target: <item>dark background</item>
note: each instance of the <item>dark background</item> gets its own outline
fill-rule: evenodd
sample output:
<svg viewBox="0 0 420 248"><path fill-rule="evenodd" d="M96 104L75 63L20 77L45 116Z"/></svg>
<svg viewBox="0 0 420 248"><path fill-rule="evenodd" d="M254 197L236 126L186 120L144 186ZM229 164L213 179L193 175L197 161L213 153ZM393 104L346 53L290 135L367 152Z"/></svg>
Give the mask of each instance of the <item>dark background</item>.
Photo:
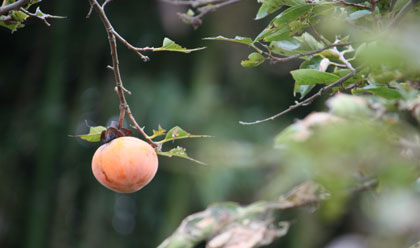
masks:
<svg viewBox="0 0 420 248"><path fill-rule="evenodd" d="M170 53L152 53L150 62L144 63L135 54L118 42L123 84L134 94L126 97L136 119L149 134L160 124L167 129L177 125L192 133L214 135L213 139L188 140L180 142L191 156L206 162L211 166L201 166L186 160L161 158L157 175L147 187L133 194L117 194L101 186L91 174L91 158L99 143L90 144L67 135L87 133L86 120L89 125L106 125L112 120L118 120L119 104L114 88L113 73L105 68L111 61L106 32L95 12L89 20L85 18L89 8L88 1L43 1L40 6L44 12L68 17L62 20L51 20L51 27L47 27L40 20L28 19L26 27L12 34L3 28L0 32L1 51L0 70L0 128L2 132L0 142L0 248L24 247L28 248L65 247L155 247L176 228L182 219L190 214L203 209L212 202L229 200L247 204L255 200L274 197L259 190L270 177L268 166L278 165L266 153L276 154L272 147L273 137L295 118L302 117L318 105L297 110L273 122L255 126L240 126L238 120L250 121L266 117L281 111L293 103L293 83L288 72L298 66L298 61L287 64L265 65L256 69L243 69L239 64L252 50L243 45L217 41L203 41L203 37L222 35L230 37L237 35L253 37L266 25L268 20L253 21L258 5L255 1L246 1L219 10L205 17L202 27L196 31L178 19L175 12L184 10L159 1L114 0L106 9L109 18L117 31L135 46L160 46L164 37L168 37L185 47L192 48L206 46L205 50L190 54Z"/></svg>

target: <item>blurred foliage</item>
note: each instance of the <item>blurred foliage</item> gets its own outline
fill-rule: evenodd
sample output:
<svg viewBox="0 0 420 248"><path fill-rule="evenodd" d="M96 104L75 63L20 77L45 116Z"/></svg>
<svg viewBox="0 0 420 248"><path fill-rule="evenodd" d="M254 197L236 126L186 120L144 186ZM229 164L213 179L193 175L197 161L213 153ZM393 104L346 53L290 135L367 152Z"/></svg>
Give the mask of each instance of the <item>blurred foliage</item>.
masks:
<svg viewBox="0 0 420 248"><path fill-rule="evenodd" d="M91 174L90 163L97 144L68 138L68 134L89 133L85 120L92 126L105 125L118 118L119 103L114 91L113 75L105 68L110 62L107 36L97 16L85 19L89 2L59 1L41 4L47 13L58 13L68 16L48 28L28 19L26 28L14 33L0 32L3 52L0 69L2 129L5 133L0 141L0 247L156 247L175 230L184 217L207 208L204 214L221 208L228 211L253 209L261 203L274 202L292 187L310 179L322 184L331 197L310 209L293 209L267 214L265 209L249 221L238 222L217 230L209 241L210 248L230 244L227 235L263 235L263 230L270 231L272 239L253 239L260 245L273 242L272 247L343 247L348 244L357 247L407 247L418 241L420 228L418 171L420 148L418 126L420 117L419 84L418 12L408 12L400 22L387 28L388 23L407 2L397 0L391 13L387 12L387 3L378 2L375 11L361 10L354 7L314 2L309 4L297 1L275 1L245 2L222 9L207 17L200 30L194 32L177 19L176 12L186 10L158 1L114 1L106 6L109 18L122 36L141 47L159 43L163 37L170 37L186 47L209 47L202 51L188 55L152 53L150 62L144 63L131 51L119 44L120 64L125 85L133 94L127 98L136 120L151 134L155 126L170 127L179 125L192 133L206 133L216 138L187 141L178 140L191 156L210 165L201 166L184 159L160 157L160 170L151 184L135 194L125 195L114 193L100 186ZM323 104L312 103L309 107L298 109L275 121L257 126L240 126L237 121L261 119L288 107L293 101L293 92L303 97L320 87L346 75L350 70L338 67L337 52L361 70L347 82L336 87L334 93L361 81L351 92L359 96L337 94L327 102L329 112L311 112L325 109ZM256 41L262 43L276 56L284 57L313 51L329 44L325 41L355 43L302 57L304 61L289 61L283 64L269 65L259 55L262 48ZM235 41L246 45L201 41L201 37L234 37ZM252 18L258 9L258 19L280 10L273 20L254 22ZM308 24L314 20L323 38L319 38ZM167 150L176 149L177 145L166 142ZM260 66L257 70L241 68L240 60L245 67ZM221 201L233 201L238 203L210 205Z"/></svg>

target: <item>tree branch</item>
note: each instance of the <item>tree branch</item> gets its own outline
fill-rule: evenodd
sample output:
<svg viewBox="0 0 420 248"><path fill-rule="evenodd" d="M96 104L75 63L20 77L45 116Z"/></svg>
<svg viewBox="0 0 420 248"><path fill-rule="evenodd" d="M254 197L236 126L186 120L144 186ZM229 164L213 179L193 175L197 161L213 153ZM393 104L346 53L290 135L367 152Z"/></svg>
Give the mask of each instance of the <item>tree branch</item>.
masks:
<svg viewBox="0 0 420 248"><path fill-rule="evenodd" d="M336 3L341 4L343 4L344 5L358 8L365 9L373 11L376 7L376 0L371 0L370 3L371 1L371 6L368 6L361 4L354 3L348 2L344 0L341 0Z"/></svg>
<svg viewBox="0 0 420 248"><path fill-rule="evenodd" d="M409 0L401 9L395 16L388 24L386 27L386 29L388 29L396 23L405 13L414 2L413 0Z"/></svg>
<svg viewBox="0 0 420 248"><path fill-rule="evenodd" d="M285 110L277 114L270 117L252 122L246 122L240 121L239 123L242 125L253 125L257 124L276 119L276 118L289 112L292 110L302 106L305 106L311 103L315 99L320 96L325 92L341 84L355 75L359 68L357 68L345 76L334 82L322 88L315 94L301 102L296 103L296 104L290 106Z"/></svg>
<svg viewBox="0 0 420 248"><path fill-rule="evenodd" d="M24 6L30 2L30 0L19 0L15 2L4 6L0 7L0 15L4 15L8 13L9 11L13 10L17 10Z"/></svg>
<svg viewBox="0 0 420 248"><path fill-rule="evenodd" d="M189 0L185 1L175 0L163 0L163 1L176 5L188 5L192 7L193 8L197 8L198 14L194 16L190 16L184 13L178 13L178 16L185 22L192 25L194 29L197 29L202 23L202 18L207 14L225 6L233 4L238 2L242 0ZM216 3L218 4L213 4Z"/></svg>
<svg viewBox="0 0 420 248"><path fill-rule="evenodd" d="M120 101L120 115L118 128L122 128L123 122L126 113L135 127L141 134L149 143L153 148L157 147L157 144L153 142L136 121L126 100L124 92L125 92L122 81L119 67L119 63L117 50L116 37L116 33L112 25L108 19L102 6L100 6L97 0L89 0L90 4L95 10L98 14L102 21L106 30L108 37L111 53L113 65L112 66L112 70L114 74L116 85L116 91L119 97Z"/></svg>
<svg viewBox="0 0 420 248"><path fill-rule="evenodd" d="M29 12L29 11L22 7L19 9L26 14L32 17L34 17L43 20L43 21L47 26L51 26L47 19L49 18L54 19L63 19L67 17L60 16L56 16L48 14L42 13L43 12L39 13L41 11L38 8L36 13ZM38 13L41 15L36 14Z"/></svg>

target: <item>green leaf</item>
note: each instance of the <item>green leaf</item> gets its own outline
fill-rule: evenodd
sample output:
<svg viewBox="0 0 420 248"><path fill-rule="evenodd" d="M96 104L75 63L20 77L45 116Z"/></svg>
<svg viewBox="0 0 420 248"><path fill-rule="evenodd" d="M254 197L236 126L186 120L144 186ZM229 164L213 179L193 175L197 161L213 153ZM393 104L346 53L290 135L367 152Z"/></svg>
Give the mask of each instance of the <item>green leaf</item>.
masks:
<svg viewBox="0 0 420 248"><path fill-rule="evenodd" d="M280 28L274 28L270 30L267 30L261 37L259 34L258 38L260 39L262 38L267 42L276 41L288 39L291 34L289 26L284 26Z"/></svg>
<svg viewBox="0 0 420 248"><path fill-rule="evenodd" d="M167 152L158 152L159 155L170 157L178 157L190 160L203 165L207 165L206 164L202 162L192 158L187 155L186 150L187 149L178 146L177 148L174 148Z"/></svg>
<svg viewBox="0 0 420 248"><path fill-rule="evenodd" d="M255 20L261 19L274 12L281 8L283 6L293 6L301 4L303 4L306 2L303 0L258 0L258 2L262 4L259 9L256 16Z"/></svg>
<svg viewBox="0 0 420 248"><path fill-rule="evenodd" d="M84 135L80 135L70 136L71 137L76 137L80 138L89 142L97 142L101 141L101 133L106 130L106 128L102 126L97 126L93 127L90 127L89 133Z"/></svg>
<svg viewBox="0 0 420 248"><path fill-rule="evenodd" d="M331 73L326 72L322 72L314 69L300 69L292 71L291 72L291 73L297 85L306 85L325 84L329 84L334 82L340 79L341 78L336 75Z"/></svg>
<svg viewBox="0 0 420 248"><path fill-rule="evenodd" d="M241 65L246 68L255 67L259 65L265 61L265 57L262 55L258 53L254 52L255 53L251 53L248 57L248 60L245 60L241 61Z"/></svg>
<svg viewBox="0 0 420 248"><path fill-rule="evenodd" d="M290 23L288 22L294 21L299 17L303 15L308 13L309 11L313 6L312 4L302 4L300 5L294 6L289 8L281 13L273 19L272 23L276 26L284 25Z"/></svg>
<svg viewBox="0 0 420 248"><path fill-rule="evenodd" d="M358 82L358 81L362 80L362 73L358 72L360 73L355 73L357 74L347 80L343 83L345 86L348 85ZM333 73L341 78L351 73L351 70L349 69L341 69L336 71Z"/></svg>
<svg viewBox="0 0 420 248"><path fill-rule="evenodd" d="M152 49L153 52L168 51L177 52L188 53L205 49L205 47L190 49L184 48L177 44L173 41L168 38L165 37L163 41L163 43L162 47Z"/></svg>
<svg viewBox="0 0 420 248"><path fill-rule="evenodd" d="M167 142L176 140L180 139L191 138L208 138L213 136L205 135L194 135L187 132L178 126L176 126L174 127L168 131L164 139L160 141L159 141L155 143L161 144Z"/></svg>
<svg viewBox="0 0 420 248"><path fill-rule="evenodd" d="M284 40L276 41L271 42L270 47L270 48L274 47L273 48L279 49L283 51L292 51L298 49L301 45L302 42L298 39L294 37L292 37L292 38Z"/></svg>
<svg viewBox="0 0 420 248"><path fill-rule="evenodd" d="M246 37L236 36L233 38L227 38L222 36L218 36L216 37L207 37L203 39L206 40L219 40L233 42L249 45L251 45L253 42L251 38Z"/></svg>
<svg viewBox="0 0 420 248"><path fill-rule="evenodd" d="M320 56L314 56L309 60L305 61L300 65L300 69L312 69L319 70L320 68L320 64L323 58Z"/></svg>
<svg viewBox="0 0 420 248"><path fill-rule="evenodd" d="M351 21L355 21L356 20L372 14L372 12L368 10L359 10L357 11L356 11L350 14L348 18L347 19Z"/></svg>
<svg viewBox="0 0 420 248"><path fill-rule="evenodd" d="M370 93L374 95L382 97L386 99L391 100L401 99L402 97L401 93L396 89L393 89L386 86L380 86L370 85L360 89L353 89L352 92L354 94Z"/></svg>
<svg viewBox="0 0 420 248"><path fill-rule="evenodd" d="M303 33L301 37L302 41L303 44L307 46L312 50L316 50L320 49L324 47L324 44L321 42L317 40L310 34L306 32L304 33Z"/></svg>
<svg viewBox="0 0 420 248"><path fill-rule="evenodd" d="M24 21L30 16L21 11L12 11L12 14L11 15L14 20L20 22Z"/></svg>
<svg viewBox="0 0 420 248"><path fill-rule="evenodd" d="M299 93L300 96L299 99L303 99L315 86L316 85L303 85L295 84L294 91L294 96L296 96L296 93Z"/></svg>
<svg viewBox="0 0 420 248"><path fill-rule="evenodd" d="M25 25L23 23L19 22L9 24L3 21L0 21L0 26L2 26L10 30L11 30L12 33L16 31L18 30L16 29L23 28Z"/></svg>

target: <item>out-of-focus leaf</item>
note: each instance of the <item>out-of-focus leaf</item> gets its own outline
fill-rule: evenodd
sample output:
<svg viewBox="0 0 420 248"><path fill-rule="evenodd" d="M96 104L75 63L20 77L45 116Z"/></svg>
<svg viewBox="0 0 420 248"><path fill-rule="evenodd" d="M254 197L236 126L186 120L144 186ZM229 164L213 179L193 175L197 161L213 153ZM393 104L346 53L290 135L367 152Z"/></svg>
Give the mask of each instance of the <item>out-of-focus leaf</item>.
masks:
<svg viewBox="0 0 420 248"><path fill-rule="evenodd" d="M290 224L289 222L281 222L276 225L272 225L268 226L266 222L262 220L258 221L251 221L253 220L243 223L235 223L231 225L226 228L220 233L214 237L209 240L206 247L209 248L234 248L238 247L245 248L252 248L270 244L275 238L279 238L287 234Z"/></svg>
<svg viewBox="0 0 420 248"><path fill-rule="evenodd" d="M353 89L352 92L353 94L357 94L370 93L390 100L401 99L402 97L401 93L396 89L393 89L386 86L380 86L370 85L363 88L361 88Z"/></svg>
<svg viewBox="0 0 420 248"><path fill-rule="evenodd" d="M368 15L371 15L372 13L371 11L367 10L359 10L354 12L349 15L348 20L353 21L364 17Z"/></svg>
<svg viewBox="0 0 420 248"><path fill-rule="evenodd" d="M156 52L165 51L177 52L188 53L195 51L199 51L200 50L205 49L205 47L190 49L184 48L177 44L173 41L168 38L165 37L163 41L162 47L157 48L153 48L152 51Z"/></svg>
<svg viewBox="0 0 420 248"><path fill-rule="evenodd" d="M245 60L241 61L241 65L246 68L255 67L259 65L265 61L265 57L262 55L258 53L254 52L255 53L251 53L248 57L248 60Z"/></svg>
<svg viewBox="0 0 420 248"><path fill-rule="evenodd" d="M192 158L188 156L188 155L185 148L177 146L179 147L175 148L174 148L167 152L158 152L159 155L170 157L174 157L173 156L182 158L187 159L200 164L205 165L207 165L206 164L202 162Z"/></svg>
<svg viewBox="0 0 420 248"><path fill-rule="evenodd" d="M306 140L312 135L314 127L335 123L342 120L342 119L338 117L328 113L320 112L315 112L310 114L302 120L300 120L284 129L284 130L275 137L275 148L285 148L289 142L301 142Z"/></svg>
<svg viewBox="0 0 420 248"><path fill-rule="evenodd" d="M418 242L417 242L409 247L410 248L419 248L420 246L420 241Z"/></svg>
<svg viewBox="0 0 420 248"><path fill-rule="evenodd" d="M203 39L208 40L219 40L226 41L235 42L243 44L249 45L253 43L252 39L247 37L236 36L233 38L227 38L222 36L219 36L215 37L208 37Z"/></svg>
<svg viewBox="0 0 420 248"><path fill-rule="evenodd" d="M100 126L96 126L94 127L90 127L89 132L89 133L84 135L80 135L70 136L71 137L76 137L80 138L89 142L97 142L101 141L101 136L102 132L106 130L106 127Z"/></svg>
<svg viewBox="0 0 420 248"><path fill-rule="evenodd" d="M369 108L367 100L365 98L357 96L345 94L338 94L328 100L327 105L332 113L338 116L345 117L356 117L361 118L367 116L371 112Z"/></svg>
<svg viewBox="0 0 420 248"><path fill-rule="evenodd" d="M292 71L291 72L291 73L297 85L304 85L325 84L329 84L334 82L340 79L341 78L336 75L331 73L323 72L317 70L311 69L300 69Z"/></svg>

